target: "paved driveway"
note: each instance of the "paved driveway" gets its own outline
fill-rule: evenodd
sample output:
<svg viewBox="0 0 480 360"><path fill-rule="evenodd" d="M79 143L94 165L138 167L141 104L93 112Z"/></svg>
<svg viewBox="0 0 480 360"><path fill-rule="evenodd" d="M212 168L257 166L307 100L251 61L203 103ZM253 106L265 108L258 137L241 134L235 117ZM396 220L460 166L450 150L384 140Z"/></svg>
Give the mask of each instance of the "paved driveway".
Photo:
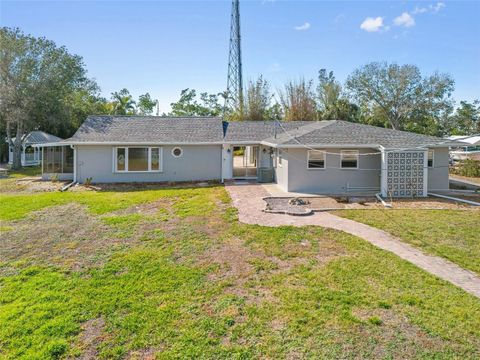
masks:
<svg viewBox="0 0 480 360"><path fill-rule="evenodd" d="M264 197L271 196L261 184L246 184L238 185L233 183L225 185L234 205L238 209L239 221L244 223L275 227L288 225L295 226L315 225L343 231L359 237L382 249L389 251L430 273L451 283L480 298L480 277L470 271L466 270L451 262L442 258L428 255L393 236L386 232L355 221L339 217L326 212L318 212L308 216L294 216L279 214L266 213L262 211L265 207Z"/></svg>

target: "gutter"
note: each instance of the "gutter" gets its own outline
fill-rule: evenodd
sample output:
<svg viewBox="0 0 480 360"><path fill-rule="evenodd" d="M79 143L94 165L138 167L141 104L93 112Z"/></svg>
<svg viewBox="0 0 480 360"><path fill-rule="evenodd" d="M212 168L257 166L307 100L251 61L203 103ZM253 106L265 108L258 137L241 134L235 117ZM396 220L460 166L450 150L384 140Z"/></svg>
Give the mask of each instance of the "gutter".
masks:
<svg viewBox="0 0 480 360"><path fill-rule="evenodd" d="M224 142L173 142L136 142L120 141L90 142L68 141L63 142L47 143L36 145L39 147L57 146L80 145L102 145L107 146L112 145L123 146L140 145L145 146L178 145L184 146L195 145L223 145Z"/></svg>

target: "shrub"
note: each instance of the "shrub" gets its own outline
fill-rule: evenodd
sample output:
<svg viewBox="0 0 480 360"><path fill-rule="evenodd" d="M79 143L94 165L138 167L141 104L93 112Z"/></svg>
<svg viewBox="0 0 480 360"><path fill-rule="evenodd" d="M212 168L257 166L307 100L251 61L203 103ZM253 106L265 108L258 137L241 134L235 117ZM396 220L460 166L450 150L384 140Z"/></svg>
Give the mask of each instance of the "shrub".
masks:
<svg viewBox="0 0 480 360"><path fill-rule="evenodd" d="M480 177L480 160L467 159L465 160L460 162L457 166L452 169L452 173L462 176L471 177Z"/></svg>

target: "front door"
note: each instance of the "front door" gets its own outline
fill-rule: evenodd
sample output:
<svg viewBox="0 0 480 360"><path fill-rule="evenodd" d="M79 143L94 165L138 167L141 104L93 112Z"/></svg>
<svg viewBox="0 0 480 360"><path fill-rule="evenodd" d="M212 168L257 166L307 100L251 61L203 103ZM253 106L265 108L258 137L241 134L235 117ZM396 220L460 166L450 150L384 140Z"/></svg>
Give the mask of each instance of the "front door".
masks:
<svg viewBox="0 0 480 360"><path fill-rule="evenodd" d="M258 151L258 146L234 146L233 151L233 178L257 178Z"/></svg>

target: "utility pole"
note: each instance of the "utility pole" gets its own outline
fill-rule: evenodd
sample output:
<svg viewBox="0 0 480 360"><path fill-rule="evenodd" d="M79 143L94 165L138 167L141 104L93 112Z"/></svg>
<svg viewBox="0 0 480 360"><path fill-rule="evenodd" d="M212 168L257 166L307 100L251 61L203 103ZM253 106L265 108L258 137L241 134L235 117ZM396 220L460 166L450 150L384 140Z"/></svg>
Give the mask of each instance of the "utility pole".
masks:
<svg viewBox="0 0 480 360"><path fill-rule="evenodd" d="M229 53L228 67L227 86L225 97L224 115L227 110L231 110L238 113L238 117L243 121L244 111L243 80L242 69L241 46L240 17L239 0L232 0L231 26L230 30Z"/></svg>

